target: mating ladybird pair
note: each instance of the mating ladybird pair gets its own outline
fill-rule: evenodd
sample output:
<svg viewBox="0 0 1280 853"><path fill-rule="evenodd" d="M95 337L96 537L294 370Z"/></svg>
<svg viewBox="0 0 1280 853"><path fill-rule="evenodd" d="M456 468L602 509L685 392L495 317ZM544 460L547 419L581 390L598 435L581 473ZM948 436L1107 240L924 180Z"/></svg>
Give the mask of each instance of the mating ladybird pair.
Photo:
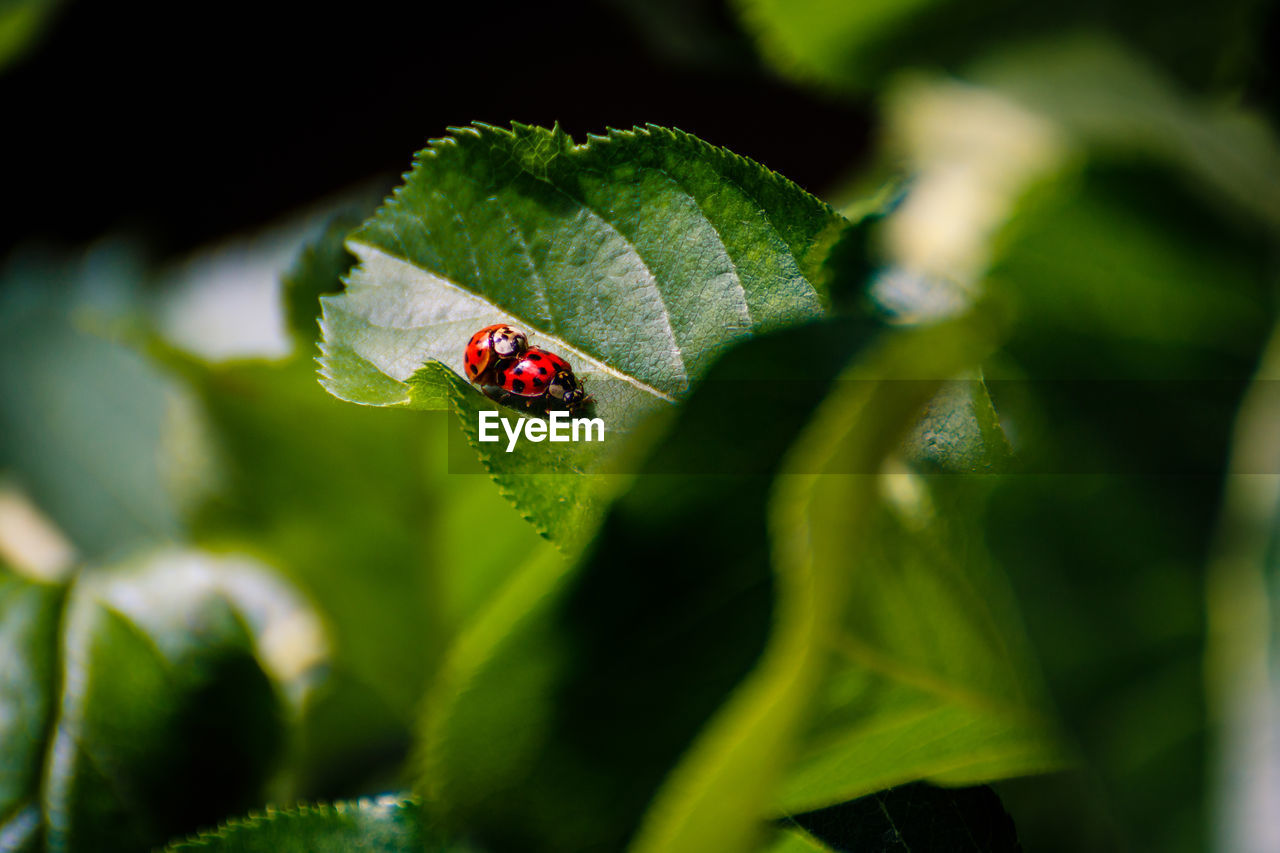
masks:
<svg viewBox="0 0 1280 853"><path fill-rule="evenodd" d="M563 359L549 352L530 346L524 333L506 324L495 324L477 331L470 339L464 351L464 364L467 377L470 381L483 387L491 387L524 400L529 407L539 404L546 408L563 407L571 412L590 400L569 364Z"/></svg>

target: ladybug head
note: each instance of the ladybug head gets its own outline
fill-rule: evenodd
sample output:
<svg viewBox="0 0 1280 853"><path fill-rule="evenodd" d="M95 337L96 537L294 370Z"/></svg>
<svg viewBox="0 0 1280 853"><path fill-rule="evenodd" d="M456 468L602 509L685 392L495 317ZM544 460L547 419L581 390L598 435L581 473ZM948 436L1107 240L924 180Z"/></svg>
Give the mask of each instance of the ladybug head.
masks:
<svg viewBox="0 0 1280 853"><path fill-rule="evenodd" d="M581 384L570 370L559 370L554 375L547 389L546 394L571 411L586 402L585 392Z"/></svg>
<svg viewBox="0 0 1280 853"><path fill-rule="evenodd" d="M494 330L491 336L490 345L493 352L500 358L511 358L523 353L527 347L527 339L525 334L508 325L503 325Z"/></svg>

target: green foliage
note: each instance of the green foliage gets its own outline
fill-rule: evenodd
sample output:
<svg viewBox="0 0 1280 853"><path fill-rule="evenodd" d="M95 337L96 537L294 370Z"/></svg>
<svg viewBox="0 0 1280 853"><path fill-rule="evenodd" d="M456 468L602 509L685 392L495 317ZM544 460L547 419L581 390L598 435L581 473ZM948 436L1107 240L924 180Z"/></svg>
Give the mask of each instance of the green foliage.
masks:
<svg viewBox="0 0 1280 853"><path fill-rule="evenodd" d="M255 565L183 552L163 552L131 564L82 574L68 588L30 582L7 572L0 576L3 592L0 631L22 657L5 668L4 838L8 849L131 851L150 847L257 803L284 745L286 709L282 695L288 685L261 643L268 632L299 618L299 606L289 591ZM200 780L199 797L176 780Z"/></svg>
<svg viewBox="0 0 1280 853"><path fill-rule="evenodd" d="M284 279L282 293L296 346L291 357L274 363L254 359L211 364L153 339L151 352L193 396L205 441L216 460L216 474L186 515L192 538L212 550L250 551L272 564L306 592L326 615L334 647L333 667L307 707L294 760L299 795L328 796L362 793L361 780L384 776L407 752L412 715L450 634L463 624L508 567L503 561L486 561L460 573L440 570L469 559L470 525L484 518L486 539L501 553L522 553L538 546L539 540L481 477L446 477L444 449L456 440L444 415L419 415L343 405L316 384L312 357L322 293L337 292L353 260L342 242L355 220L347 213L333 217L304 248ZM386 654L390 647L413 649L412 653Z"/></svg>
<svg viewBox="0 0 1280 853"><path fill-rule="evenodd" d="M613 480L604 472L617 465L636 436L625 429L614 429L607 421L603 441L575 443L534 443L524 438L512 449L504 428L493 429L500 439L495 443L480 443L479 417L482 412L493 412L523 427L523 420L540 415L522 415L495 403L442 364L432 360L419 369L409 380L412 404L435 408L443 403L457 412L458 426L468 445L477 452L504 496L541 533L570 553L583 547L595 528ZM621 416L643 420L639 405ZM598 414L594 405L581 416ZM623 405L613 408L616 415Z"/></svg>
<svg viewBox="0 0 1280 853"><path fill-rule="evenodd" d="M1197 86L1236 83L1249 72L1249 62L1266 48L1249 28L1258 12L1251 0L1233 0L1208 21L1197 4L1172 4L1143 0L1118 6L1101 0L1084 0L1071 4L1022 4L1007 0L923 0L847 3L836 0L737 0L741 17L775 68L789 76L839 91L863 93L883 86L894 72L921 67L961 72L971 61L1010 44L1038 44L1064 34L1111 32L1157 60L1186 81Z"/></svg>
<svg viewBox="0 0 1280 853"><path fill-rule="evenodd" d="M848 349L864 346L871 329L862 323L798 328L743 344L716 366L680 410L670 435L648 456L631 488L612 506L595 541L570 572L542 563L527 570L470 637L462 637L450 669L428 705L424 779L429 803L447 825L463 826L497 849L620 848L637 827L651 797L706 720L755 664L767 641L774 582L768 557L765 502L778 461L826 390ZM711 443L735 416L741 376L776 376L783 368L777 357L804 340L813 340L833 357L819 360L810 381L787 385L773 416L737 441Z"/></svg>
<svg viewBox="0 0 1280 853"><path fill-rule="evenodd" d="M1067 38L1001 50L974 63L966 76L1054 122L1070 142L1088 152L1090 159L1134 164L1134 160L1178 170L1211 206L1228 204L1272 230L1280 229L1280 146L1274 128L1255 113L1240 107L1207 103L1184 92L1162 70L1130 52L1113 39L1097 36Z"/></svg>
<svg viewBox="0 0 1280 853"><path fill-rule="evenodd" d="M484 536L498 554L520 554L538 547L539 540L481 476L446 476L443 457L450 438L445 417L347 406L329 396L315 382L311 361L300 354L283 363L248 362L210 365L169 352L165 357L195 392L220 459L221 480L194 512L190 522L195 539L213 549L251 550L285 573L326 612L335 649L332 677L320 687L308 714L299 774L308 793L355 793L342 778L380 768L364 766L369 754L385 754L392 763L406 748L413 713L450 634L465 622L511 566L504 560L476 561L471 547L475 519L484 519ZM464 571L443 571L446 566L468 566ZM387 655L388 647L413 651Z"/></svg>
<svg viewBox="0 0 1280 853"><path fill-rule="evenodd" d="M1280 364L1280 330L1273 329L1254 378L1242 402L1235 429L1230 470L1235 474L1227 483L1222 517L1214 540L1207 586L1209 646L1207 650L1207 680L1218 714L1217 752L1227 768L1247 767L1258 757L1258 744L1270 737L1280 720L1280 709L1273 701L1279 681L1280 630L1275 615L1280 604L1280 478L1280 444L1275 427L1278 415L1276 385ZM1271 816L1270 797L1260 796L1248 773L1231 773L1213 798L1219 819L1213 840L1223 849L1241 848L1257 843Z"/></svg>
<svg viewBox="0 0 1280 853"><path fill-rule="evenodd" d="M0 430L0 468L9 471L87 558L115 558L140 543L170 541L181 534L180 511L168 486L162 452L168 437L165 427L180 404L175 388L136 352L104 336L105 317L134 301L139 263L122 247L104 247L88 254L80 264L30 254L9 260L0 276Z"/></svg>
<svg viewBox="0 0 1280 853"><path fill-rule="evenodd" d="M868 6L829 8L826 16L752 3L763 37L790 70L843 86L873 83L888 69L914 63L918 48L981 87L915 78L893 89L889 103L891 155L905 155L920 171L901 208L845 237L834 254L836 303L856 302L857 286L842 291L841 263L861 282L912 263L897 243L910 216L920 238L939 223L916 214L965 165L987 182L974 186L973 205L1006 204L984 250L995 265L977 269L978 281L1009 319L1009 340L984 372L1002 424L1010 425L1018 474L975 485L955 480L931 482L929 536L947 544L925 560L891 549L892 565L975 568L1002 588L1006 571L1014 593L1010 614L1020 610L1067 735L1090 767L1089 775L1043 782L1038 811L1021 790L1019 808L1037 848L1070 850L1112 845L1197 850L1206 840L1206 718L1202 680L1206 640L1201 589L1233 417L1275 309L1266 258L1275 252L1278 147L1272 130L1245 110L1198 102L1113 37L1018 43L1000 28L1021 26L1015 15L975 41L950 35L954 48L934 51L929 34L949 20L945 4L896 6L872 27ZM1144 41L1168 72L1203 81L1207 57L1227 42L1202 38L1203 54L1174 57L1123 25L1120 32ZM1004 185L1012 158L1039 144L1038 164L1017 185ZM1169 34L1196 22L1177 7L1159 15ZM823 749L843 780L855 778L836 750ZM891 764L905 771L910 752L894 744ZM904 50L891 35L901 24L913 43ZM962 192L944 215L963 220ZM947 608L921 604L931 623ZM857 751L860 768L874 768L865 748ZM939 116L970 123L954 133ZM834 706L848 710L851 694L835 695ZM974 21L985 20L984 8L964 8ZM1094 13L1088 4L1072 11L1086 21ZM1026 685L1025 675L995 682ZM958 433L947 424L942 446ZM992 650L971 660L999 660Z"/></svg>
<svg viewBox="0 0 1280 853"><path fill-rule="evenodd" d="M419 369L430 360L456 366L470 333L489 323L510 321L531 333L532 341L568 358L595 398L594 410L612 436L624 436L655 410L682 396L735 340L822 315L825 296L819 275L822 256L843 220L827 206L763 167L682 133L655 127L606 134L578 146L558 130L514 125L510 131L480 125L460 130L421 152L405 184L378 214L350 237L348 245L360 260L341 296L324 299L322 376L326 388L340 398L365 404L441 408L462 392L445 372ZM497 449L482 450L482 458L511 494L519 493L513 472L595 471L601 449L586 444L582 454L560 449L536 464L527 453L514 460ZM572 535L585 498L570 494L529 497L519 509L552 539ZM473 394L464 415L485 404Z"/></svg>
<svg viewBox="0 0 1280 853"><path fill-rule="evenodd" d="M306 245L291 268L282 277L282 293L289 330L300 349L306 350L319 339L320 296L341 292L342 279L356 262L356 258L345 247L345 238L361 223L358 214L345 212L333 216L324 226L320 234Z"/></svg>
<svg viewBox="0 0 1280 853"><path fill-rule="evenodd" d="M165 848L165 853L195 853L199 851L237 853L343 853L356 849L370 853L442 853L446 851L463 851L462 847L444 844L429 837L421 822L419 806L414 800L384 797L374 801L340 802L330 805L304 806L286 810L272 809L227 823L214 832L205 832L189 840L176 842Z"/></svg>
<svg viewBox="0 0 1280 853"><path fill-rule="evenodd" d="M16 849L24 849L24 839L31 837L35 829L41 764L55 698L49 688L57 678L57 627L64 591L60 586L31 581L12 573L0 563L0 645L6 652L0 659L0 744L5 744L0 759L0 837Z"/></svg>
<svg viewBox="0 0 1280 853"><path fill-rule="evenodd" d="M954 785L1044 772L1070 765L1010 590L973 531L989 487L979 479L921 481L906 472L887 475L881 485L890 494L870 510L862 528L854 528L837 515L828 519L830 545L822 552L815 538L814 559L827 559L851 574L847 606L839 622L821 640L831 662L782 793L782 806L787 813L817 808L918 778ZM815 506L844 506L829 495L815 502ZM819 483L827 491L840 480Z"/></svg>
<svg viewBox="0 0 1280 853"><path fill-rule="evenodd" d="M298 358L279 364L255 362L210 365L186 359L180 369L199 398L221 458L223 480L195 512L191 523L197 540L220 549L253 548L291 576L336 619L333 628L342 666L366 682L401 714L407 714L421 688L433 649L439 648L440 619L422 617L436 606L431 530L409 522L428 518L440 498L429 475L432 455L441 451L445 439L442 418L416 418L341 406L313 383L308 359ZM403 642L420 650L419 655L386 655L386 647Z"/></svg>
<svg viewBox="0 0 1280 853"><path fill-rule="evenodd" d="M878 471L940 382L914 376L946 376L979 357L989 344L979 329L960 324L885 336L863 351L836 385L793 448L774 487L770 517L775 591L773 626L768 646L757 664L674 770L648 817L636 850L752 849L758 828L732 819L736 814L769 812L784 768L794 764L800 724L812 714L813 695L846 685L830 676L829 658L846 644L845 633L865 631L868 611L895 627L909 618L910 608L884 595L894 587L877 576L866 580L866 543L882 541L876 536L877 478L866 475ZM798 776L783 786L787 811L795 807L793 790L806 785L809 798L842 799L859 774L850 767L875 773L874 748L833 749L829 741L849 740L864 728L875 730L879 713L898 721L902 715L892 688L869 691L848 705L849 713L823 733L828 750L846 760L842 773L816 774L800 760ZM974 752L972 742L954 738L932 719L915 734L924 739L946 739L962 754ZM933 665L956 637L946 636L919 655ZM1022 737L1032 749L1052 750L1044 731ZM933 595L943 607L963 608L950 589ZM960 651L961 668L983 665ZM917 626L901 625L901 636L911 636ZM1005 625L990 626L1002 641ZM846 600L857 607L846 614ZM928 774L918 767L912 776ZM891 563L890 574L902 569Z"/></svg>
<svg viewBox="0 0 1280 853"><path fill-rule="evenodd" d="M0 466L89 561L71 581L49 583L0 567L0 848L25 851L272 850L992 851L1128 849L1203 850L1214 807L1221 848L1249 847L1253 802L1238 787L1273 722L1277 490L1226 475L1275 473L1275 248L1280 230L1280 145L1268 125L1236 103L1254 41L1247 0L1208 20L1196 6L1086 2L1068 10L994 0L833 3L742 0L741 16L777 69L835 92L877 93L884 145L856 186L895 177L840 213L764 167L678 131L651 126L573 141L557 128L471 126L428 144L395 194L368 220L340 214L316 234L281 283L294 354L278 361L207 362L139 333L169 377L109 337L138 327L144 273L126 252L96 251L80 266L24 257L6 262L0 293ZM462 346L475 329L506 320L572 362L607 430L603 443L480 442L479 416L540 417L495 403L458 373ZM0 504L0 556L16 565L24 530ZM0 7L0 65L14 29L12 4ZM154 542L190 542L202 551L133 552ZM415 783L415 796L366 797ZM1207 764L1216 723L1222 766ZM338 802L277 808L302 797Z"/></svg>
<svg viewBox="0 0 1280 853"><path fill-rule="evenodd" d="M1231 420L1264 335L1265 283L1246 259L1260 251L1201 213L1162 176L1110 169L1088 174L1072 193L1027 213L995 276L1023 317L1005 351L1021 379L992 385L1007 417L1022 424L1022 462L1030 471L1066 476L1022 476L999 481L983 526L994 555L1009 572L1058 706L1105 786L1105 806L1131 836L1167 850L1199 850L1203 837L1205 718L1202 688L1205 635L1201 572L1212 534L1218 482L1225 465ZM1143 719L1142 735L1116 741L1115 725ZM1160 601L1158 622L1134 620ZM1127 377L1124 383L1100 382L1098 378Z"/></svg>
<svg viewBox="0 0 1280 853"><path fill-rule="evenodd" d="M427 706L422 777L428 808L497 849L619 848L633 834L635 849L749 849L758 829L731 816L769 811L812 696L847 687L849 676L827 679L837 627L882 610L885 625L911 617L900 600L919 593L952 612L949 633L902 624L890 649L961 682L939 699L927 675L862 671L863 680L884 678L821 733L834 741L927 709L903 742L948 744L920 752L936 765L916 764L905 778L934 774L960 780L1039 770L1062 762L1052 731L1026 685L1033 682L1017 625L995 601L970 618L965 607L993 590L990 578L981 575L956 588L952 565L934 566L932 542L913 543L918 531L892 530L901 549L920 549L920 576L847 614L843 607L851 563L862 552L849 544L884 525L875 478L839 474L874 470L902 441L914 415L941 383L892 381L899 375L946 375L979 357L982 341L960 328L880 338L888 333L865 320L778 332L736 348L710 371L604 520L599 535L575 567L543 559L528 566L461 639ZM872 742L880 753L857 753L867 777L804 762L783 790L801 790L812 807L898 781L892 743ZM716 441L738 416L742 379L775 391L763 405L775 414L733 442ZM827 348L806 381L794 381L782 356L799 346ZM858 366L823 407L814 426L804 427L841 365L851 355ZM788 542L769 560L768 496L785 491L772 539ZM813 509L821 519L811 534L789 517ZM809 438L790 466L781 460L803 429ZM810 556L802 543L819 533L836 538ZM887 579L875 575L857 587L863 593ZM1006 698L1018 712L1011 719L1000 705ZM966 690L993 694L970 703ZM805 475L773 476L795 465ZM880 770L866 755L883 754ZM818 477L828 462L835 477Z"/></svg>
<svg viewBox="0 0 1280 853"><path fill-rule="evenodd" d="M981 379L962 379L945 383L928 402L908 436L904 448L904 454L915 469L928 473L978 474L999 472L1007 468L1012 459L1013 451L1001 426L987 387Z"/></svg>
<svg viewBox="0 0 1280 853"><path fill-rule="evenodd" d="M0 5L0 72L6 70L9 65L21 59L38 41L60 4L59 0L1 0Z"/></svg>

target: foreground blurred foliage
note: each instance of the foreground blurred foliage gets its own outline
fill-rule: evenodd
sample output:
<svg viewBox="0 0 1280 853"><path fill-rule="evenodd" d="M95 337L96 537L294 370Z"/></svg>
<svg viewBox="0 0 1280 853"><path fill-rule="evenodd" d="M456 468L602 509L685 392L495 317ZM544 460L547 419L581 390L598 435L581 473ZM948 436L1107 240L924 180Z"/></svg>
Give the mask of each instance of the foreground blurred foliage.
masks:
<svg viewBox="0 0 1280 853"><path fill-rule="evenodd" d="M295 266L264 278L287 326L272 350L213 359L168 327L147 267L121 246L95 249L79 263L31 254L7 261L0 287L0 744L0 849L25 850L186 849L671 850L1266 850L1278 827L1266 791L1250 784L1280 767L1263 745L1277 731L1274 608L1280 455L1275 440L1276 245L1280 222L1280 147L1265 119L1221 94L1248 86L1255 7L1243 3L1205 30L1200 9L1105 11L1057 8L1021 12L1005 4L742 4L743 20L782 73L823 85L833 97L874 90L884 117L879 153L835 210L759 166L688 136L652 127L575 144L557 130L476 128L430 148L392 205L311 224ZM574 352L625 440L609 469L593 457L528 444L510 458L475 444L471 423L486 402L455 373L456 352L479 319L512 319ZM325 388L319 386L313 364L322 305ZM200 261L170 276L200 280Z"/></svg>
<svg viewBox="0 0 1280 853"><path fill-rule="evenodd" d="M135 850L157 846L173 836L247 808L259 800L287 742L288 703L300 700L306 671L321 651L280 648L281 632L306 635L313 616L282 583L258 565L242 560L214 560L196 553L164 551L121 566L95 569L66 585L33 581L7 568L0 575L7 655L23 655L7 665L3 703L5 726L5 822L0 828L6 849ZM193 797L175 779L208 779L205 796Z"/></svg>

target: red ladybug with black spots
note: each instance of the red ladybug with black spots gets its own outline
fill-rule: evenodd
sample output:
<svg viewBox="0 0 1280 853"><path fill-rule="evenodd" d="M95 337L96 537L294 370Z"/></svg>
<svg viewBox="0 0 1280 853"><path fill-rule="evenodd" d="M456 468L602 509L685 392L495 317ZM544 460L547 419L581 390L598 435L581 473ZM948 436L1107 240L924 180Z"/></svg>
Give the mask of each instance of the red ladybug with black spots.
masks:
<svg viewBox="0 0 1280 853"><path fill-rule="evenodd" d="M465 374L471 382L481 385L499 384L496 379L497 371L508 362L521 358L528 346L527 336L516 328L504 323L487 326L473 334L464 349L464 360Z"/></svg>
<svg viewBox="0 0 1280 853"><path fill-rule="evenodd" d="M508 394L525 399L525 403L529 408L538 403L547 409L564 408L572 412L590 401L568 362L554 354L535 347L529 347L515 363L498 369L495 384Z"/></svg>

